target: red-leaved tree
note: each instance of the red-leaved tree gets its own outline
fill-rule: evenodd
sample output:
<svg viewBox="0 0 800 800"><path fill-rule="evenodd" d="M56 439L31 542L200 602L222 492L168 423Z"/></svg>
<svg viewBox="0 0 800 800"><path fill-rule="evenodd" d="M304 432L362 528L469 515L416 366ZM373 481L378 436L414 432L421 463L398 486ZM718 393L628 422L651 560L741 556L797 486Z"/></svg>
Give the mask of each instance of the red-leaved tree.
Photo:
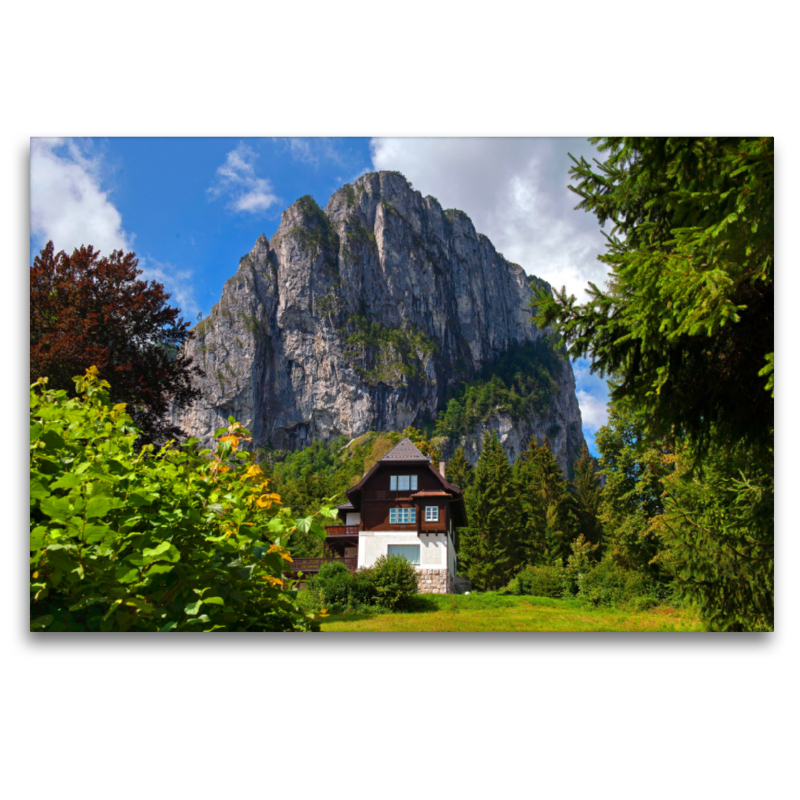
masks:
<svg viewBox="0 0 800 800"><path fill-rule="evenodd" d="M82 375L89 366L96 366L102 378L110 383L112 400L128 404L127 410L142 431L144 442L161 442L184 434L168 420L169 406L184 407L199 397L200 391L192 385L192 377L204 374L183 352L182 346L189 336L189 324L179 317L180 310L166 305L170 296L159 283L136 280L141 273L135 254L116 251L104 258L90 246L76 247L71 256L62 251L56 254L51 240L35 259L30 271L30 383L41 377L49 377L49 387L74 393L73 376Z"/></svg>

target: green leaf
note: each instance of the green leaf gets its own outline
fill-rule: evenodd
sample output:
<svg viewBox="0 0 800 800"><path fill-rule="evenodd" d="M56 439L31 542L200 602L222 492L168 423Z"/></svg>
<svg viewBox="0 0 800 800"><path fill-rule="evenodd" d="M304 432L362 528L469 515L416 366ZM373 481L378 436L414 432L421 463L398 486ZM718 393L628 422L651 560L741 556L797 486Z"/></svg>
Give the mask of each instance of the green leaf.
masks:
<svg viewBox="0 0 800 800"><path fill-rule="evenodd" d="M149 493L138 493L134 492L129 496L127 501L130 506L137 508L151 505L157 496Z"/></svg>
<svg viewBox="0 0 800 800"><path fill-rule="evenodd" d="M113 533L113 531L108 525L100 523L87 523L84 529L84 538L87 544L93 544L101 541L108 535Z"/></svg>
<svg viewBox="0 0 800 800"><path fill-rule="evenodd" d="M224 605L224 600L220 597L216 597L204 598L202 603L209 604L213 604Z"/></svg>
<svg viewBox="0 0 800 800"><path fill-rule="evenodd" d="M154 548L143 548L142 554L145 559L155 559L169 551L171 543L167 541L163 541Z"/></svg>
<svg viewBox="0 0 800 800"><path fill-rule="evenodd" d="M42 526L38 526L31 531L30 536L30 550L33 551L38 550L45 546L47 532L47 528Z"/></svg>
<svg viewBox="0 0 800 800"><path fill-rule="evenodd" d="M112 509L121 507L123 505L122 501L117 498L113 498L106 495L92 496L87 502L85 515L87 519L95 517L103 517Z"/></svg>
<svg viewBox="0 0 800 800"><path fill-rule="evenodd" d="M40 631L48 627L53 621L54 617L48 614L48 615L41 616L31 621L30 626L30 631Z"/></svg>
<svg viewBox="0 0 800 800"><path fill-rule="evenodd" d="M50 492L47 487L41 479L36 477L30 479L30 496L31 500L40 500L50 495Z"/></svg>
<svg viewBox="0 0 800 800"><path fill-rule="evenodd" d="M51 484L51 489L61 488L70 489L78 486L83 482L80 476L73 473L65 473L58 479Z"/></svg>
<svg viewBox="0 0 800 800"><path fill-rule="evenodd" d="M188 615L192 616L197 615L199 611L203 604L203 599L198 600L188 604L184 608L184 612Z"/></svg>
<svg viewBox="0 0 800 800"><path fill-rule="evenodd" d="M42 500L40 504L40 509L43 513L52 518L62 521L66 521L71 515L71 508L69 499L65 497L49 497Z"/></svg>

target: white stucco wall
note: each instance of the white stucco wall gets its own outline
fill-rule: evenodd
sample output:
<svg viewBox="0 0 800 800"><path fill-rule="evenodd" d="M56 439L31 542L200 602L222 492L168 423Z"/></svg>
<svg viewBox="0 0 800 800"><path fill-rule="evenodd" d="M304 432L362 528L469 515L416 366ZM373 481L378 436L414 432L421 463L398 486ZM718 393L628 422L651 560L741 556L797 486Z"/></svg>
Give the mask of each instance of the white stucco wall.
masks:
<svg viewBox="0 0 800 800"><path fill-rule="evenodd" d="M415 533L391 531L374 531L366 532L362 531L359 537L358 560L358 568L372 566L378 558L388 554L388 544L407 545L420 544L420 568L430 569L435 568L443 569L449 566L448 550L453 550L448 545L447 536L443 534L419 536Z"/></svg>

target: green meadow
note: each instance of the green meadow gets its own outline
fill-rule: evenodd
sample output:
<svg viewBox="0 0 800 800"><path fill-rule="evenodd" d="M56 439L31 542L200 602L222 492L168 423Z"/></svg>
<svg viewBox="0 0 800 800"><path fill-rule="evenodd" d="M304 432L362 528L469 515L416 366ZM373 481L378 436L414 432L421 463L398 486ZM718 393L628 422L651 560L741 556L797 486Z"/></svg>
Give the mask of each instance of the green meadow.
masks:
<svg viewBox="0 0 800 800"><path fill-rule="evenodd" d="M691 612L666 606L661 606L643 610L627 610L619 608L591 608L572 600L524 596L520 597L487 593L471 595L420 595L415 598L413 611L389 613L372 612L330 615L321 625L322 632L596 632L694 632L703 630L700 619Z"/></svg>

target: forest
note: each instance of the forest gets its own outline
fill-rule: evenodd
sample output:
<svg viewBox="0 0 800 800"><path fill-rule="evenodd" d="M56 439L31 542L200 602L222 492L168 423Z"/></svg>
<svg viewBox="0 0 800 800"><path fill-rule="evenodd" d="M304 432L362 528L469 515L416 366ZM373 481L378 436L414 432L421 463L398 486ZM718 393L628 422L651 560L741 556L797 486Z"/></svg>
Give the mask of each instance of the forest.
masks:
<svg viewBox="0 0 800 800"><path fill-rule="evenodd" d="M181 354L189 331L159 284L140 281L133 253L101 258L90 246L56 254L51 242L31 264L31 630L319 630L320 610L306 606L287 572L293 558L324 554L324 519L334 519L344 491L405 434L436 463L442 449L501 410L515 418L547 409L561 357L585 357L610 383L609 421L596 435L597 460L584 449L569 480L562 473L546 442L534 439L512 465L496 436L488 435L474 467L458 447L447 463L447 479L464 489L469 525L457 531L458 572L469 577L476 591L580 600L588 605L628 604L642 608L667 602L692 606L710 631L772 631L774 626L774 141L769 138L593 138L604 162L574 161L571 175L579 209L610 225L603 260L611 276L603 288L590 284L588 302L538 286L530 314L556 337L510 352L470 383L461 384L426 430L371 432L351 442L340 438L295 452L249 450L250 434L233 418L217 431L213 449L186 439L166 421L167 405L187 406L197 397L191 381L198 368Z"/></svg>

